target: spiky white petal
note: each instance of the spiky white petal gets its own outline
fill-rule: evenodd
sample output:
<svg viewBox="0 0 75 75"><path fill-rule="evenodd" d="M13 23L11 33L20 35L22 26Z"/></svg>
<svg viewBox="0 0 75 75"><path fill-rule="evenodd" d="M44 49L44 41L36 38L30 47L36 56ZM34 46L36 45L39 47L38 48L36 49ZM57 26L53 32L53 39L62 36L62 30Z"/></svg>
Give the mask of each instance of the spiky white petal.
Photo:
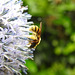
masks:
<svg viewBox="0 0 75 75"><path fill-rule="evenodd" d="M22 68L23 72L27 73L26 72L26 67L22 64L24 64L26 59L31 58L32 60L33 55L33 51L30 49L29 48L30 44L29 46L28 42L29 44L28 39L26 36L29 36L29 32L27 28L28 28L30 24L33 24L33 22L28 22L27 20L31 18L31 15L26 12L24 13L22 12L28 9L27 6L25 7L22 6L22 1L20 0L1 0L0 5L0 74L3 75L12 75L16 74L17 75L21 75L21 73L19 72Z"/></svg>

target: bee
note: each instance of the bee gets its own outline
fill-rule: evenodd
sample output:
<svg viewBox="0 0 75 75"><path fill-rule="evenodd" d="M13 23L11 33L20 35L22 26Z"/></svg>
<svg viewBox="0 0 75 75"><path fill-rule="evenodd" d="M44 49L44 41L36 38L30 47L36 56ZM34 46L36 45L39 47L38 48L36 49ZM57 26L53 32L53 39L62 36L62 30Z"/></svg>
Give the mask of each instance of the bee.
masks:
<svg viewBox="0 0 75 75"><path fill-rule="evenodd" d="M40 43L41 39L41 32L42 26L42 22L40 22L40 29L38 26L34 25L33 25L29 27L29 31L32 31L32 33L31 37L28 37L32 40L29 40L30 46L30 48L36 48L36 46Z"/></svg>

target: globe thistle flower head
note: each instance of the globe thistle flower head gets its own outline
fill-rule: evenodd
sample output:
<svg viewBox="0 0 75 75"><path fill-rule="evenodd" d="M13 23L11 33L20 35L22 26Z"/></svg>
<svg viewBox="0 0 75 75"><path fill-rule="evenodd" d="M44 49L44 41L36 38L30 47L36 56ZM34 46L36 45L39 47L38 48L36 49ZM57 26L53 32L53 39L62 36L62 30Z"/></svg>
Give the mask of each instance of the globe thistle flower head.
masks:
<svg viewBox="0 0 75 75"><path fill-rule="evenodd" d="M28 31L29 26L34 23L32 22L28 22L28 19L32 18L31 17L31 15L26 12L24 14L23 10L24 11L28 9L27 6L25 7L22 6L22 1L20 0L2 0L0 3L0 75L20 75L22 74L18 71L22 70L26 75L26 69L27 69L25 65L22 65L26 62L24 61L29 58L32 59L33 55L33 49L30 49L29 46L30 46L27 36L31 36L29 35L30 31Z"/></svg>

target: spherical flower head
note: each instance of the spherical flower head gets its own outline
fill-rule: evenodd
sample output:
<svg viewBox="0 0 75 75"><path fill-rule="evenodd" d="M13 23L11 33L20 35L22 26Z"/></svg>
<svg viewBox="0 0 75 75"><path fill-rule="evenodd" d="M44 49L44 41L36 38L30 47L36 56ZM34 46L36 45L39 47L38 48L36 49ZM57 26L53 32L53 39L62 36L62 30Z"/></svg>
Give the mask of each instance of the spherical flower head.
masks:
<svg viewBox="0 0 75 75"><path fill-rule="evenodd" d="M31 58L32 60L33 54L33 50L28 47L30 46L29 43L27 36L29 36L30 31L29 33L28 29L31 24L33 24L33 22L28 22L28 19L32 18L31 17L31 15L26 12L24 12L28 9L27 6L25 7L22 6L22 1L20 0L1 0L0 5L0 75L20 75L22 74L18 71L22 70L26 75L26 69L27 69L25 65L24 64L26 59Z"/></svg>

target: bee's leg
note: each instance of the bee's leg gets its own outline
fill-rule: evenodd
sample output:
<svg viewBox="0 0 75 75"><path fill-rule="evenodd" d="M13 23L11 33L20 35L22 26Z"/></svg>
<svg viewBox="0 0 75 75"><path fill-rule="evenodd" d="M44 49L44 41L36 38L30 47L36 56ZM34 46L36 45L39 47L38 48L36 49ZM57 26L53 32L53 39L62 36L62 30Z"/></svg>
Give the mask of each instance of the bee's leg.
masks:
<svg viewBox="0 0 75 75"><path fill-rule="evenodd" d="M29 42L27 45L31 46L34 40L36 40L38 38L34 35L29 35L25 37L29 38L28 39L28 43Z"/></svg>
<svg viewBox="0 0 75 75"><path fill-rule="evenodd" d="M34 35L30 35L26 38L33 40L37 40L37 37Z"/></svg>

